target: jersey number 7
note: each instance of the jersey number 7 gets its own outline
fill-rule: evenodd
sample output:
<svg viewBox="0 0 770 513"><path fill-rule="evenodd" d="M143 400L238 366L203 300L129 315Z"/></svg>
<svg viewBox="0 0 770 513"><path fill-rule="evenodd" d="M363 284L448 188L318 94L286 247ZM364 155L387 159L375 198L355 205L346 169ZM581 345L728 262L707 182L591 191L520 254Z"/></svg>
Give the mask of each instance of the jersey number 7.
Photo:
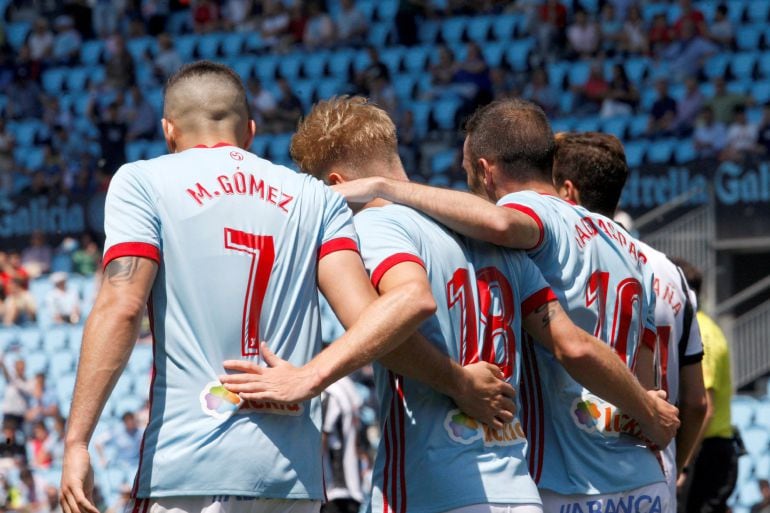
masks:
<svg viewBox="0 0 770 513"><path fill-rule="evenodd" d="M242 356L255 356L259 354L259 323L264 299L267 289L275 258L274 240L272 236L257 235L229 228L224 228L224 244L226 249L241 252L251 256L251 263L243 311L241 338L241 346Z"/></svg>

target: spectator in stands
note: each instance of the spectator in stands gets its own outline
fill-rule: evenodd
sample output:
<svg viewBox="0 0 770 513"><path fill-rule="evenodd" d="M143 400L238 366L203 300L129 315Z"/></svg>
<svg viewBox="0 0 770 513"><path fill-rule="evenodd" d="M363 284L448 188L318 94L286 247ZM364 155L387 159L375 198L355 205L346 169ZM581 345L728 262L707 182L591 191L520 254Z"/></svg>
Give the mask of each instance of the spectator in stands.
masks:
<svg viewBox="0 0 770 513"><path fill-rule="evenodd" d="M699 512L726 511L728 500L735 486L737 478L737 456L731 417L732 380L731 373L729 347L722 331L716 323L700 309L697 313L697 319L700 329L704 352L702 364L708 404L706 419L706 425L700 450L687 473L691 481L685 503L686 511ZM698 297L697 305L702 306L700 295L703 277L700 271L686 261L674 259L675 263L681 268L690 287Z"/></svg>
<svg viewBox="0 0 770 513"><path fill-rule="evenodd" d="M445 45L438 46L437 60L429 65L429 71L432 79L431 96L439 96L449 90L451 85L452 79L457 67L453 54L449 48Z"/></svg>
<svg viewBox="0 0 770 513"><path fill-rule="evenodd" d="M93 30L98 38L103 39L109 37L117 31L119 21L123 13L125 6L124 1L116 2L112 0L94 0L92 3L92 12Z"/></svg>
<svg viewBox="0 0 770 513"><path fill-rule="evenodd" d="M9 283L5 299L3 303L3 322L5 326L10 326L27 324L35 321L37 313L36 303L33 296L28 291L23 288L23 281L18 278L13 278Z"/></svg>
<svg viewBox="0 0 770 513"><path fill-rule="evenodd" d="M29 48L31 60L35 62L45 62L51 59L54 42L54 34L49 30L48 21L42 17L36 20L32 31L27 38L27 43Z"/></svg>
<svg viewBox="0 0 770 513"><path fill-rule="evenodd" d="M26 464L27 460L27 452L24 444L19 441L18 432L18 428L13 422L3 419L3 436L0 442L0 468L16 467L21 464ZM7 485L6 482L1 484ZM0 474L4 478L4 474Z"/></svg>
<svg viewBox="0 0 770 513"><path fill-rule="evenodd" d="M516 85L512 77L512 74L502 67L497 67L490 70L491 91L493 100L509 98L516 94Z"/></svg>
<svg viewBox="0 0 770 513"><path fill-rule="evenodd" d="M206 33L211 32L217 29L219 20L219 10L217 4L210 0L193 0L192 5L192 12L193 26L196 33Z"/></svg>
<svg viewBox="0 0 770 513"><path fill-rule="evenodd" d="M340 5L340 11L337 17L336 27L338 41L342 44L360 44L364 39L368 28L368 24L366 19L362 12L357 8L353 0L341 0Z"/></svg>
<svg viewBox="0 0 770 513"><path fill-rule="evenodd" d="M567 10L565 6L557 0L547 0L538 8L538 23L534 23L534 34L536 35L540 52L545 56L549 56L557 49L563 46L565 38L565 32L567 24Z"/></svg>
<svg viewBox="0 0 770 513"><path fill-rule="evenodd" d="M649 50L653 55L657 55L669 47L673 40L673 31L668 25L666 15L662 13L658 13L653 18L652 25L649 31L648 36Z"/></svg>
<svg viewBox="0 0 770 513"><path fill-rule="evenodd" d="M761 501L756 504L751 508L750 513L770 513L770 484L767 479L759 479L758 484L762 498Z"/></svg>
<svg viewBox="0 0 770 513"><path fill-rule="evenodd" d="M114 174L122 164L126 163L125 147L128 128L126 120L120 118L118 108L118 104L115 102L110 103L104 110L98 113L95 110L94 100L88 106L88 114L98 131L101 156L105 160L104 167L108 174Z"/></svg>
<svg viewBox="0 0 770 513"><path fill-rule="evenodd" d="M6 121L4 116L0 116L0 194L11 192L13 185L13 180L15 168L13 152L15 147L15 138L12 132L7 129Z"/></svg>
<svg viewBox="0 0 770 513"><path fill-rule="evenodd" d="M146 25L147 31L151 36L156 36L164 32L169 13L169 0L141 0L141 16Z"/></svg>
<svg viewBox="0 0 770 513"><path fill-rule="evenodd" d="M253 2L250 0L227 0L223 2L222 11L222 16L223 28L226 30L237 30L245 26L251 11Z"/></svg>
<svg viewBox="0 0 770 513"><path fill-rule="evenodd" d="M51 185L46 175L41 170L33 173L30 184L29 184L22 189L20 196L30 198L49 197L53 197L56 192Z"/></svg>
<svg viewBox="0 0 770 513"><path fill-rule="evenodd" d="M726 145L727 137L727 130L724 123L716 120L712 108L707 106L702 109L700 118L697 122L693 137L694 145L700 157L711 158L716 157Z"/></svg>
<svg viewBox="0 0 770 513"><path fill-rule="evenodd" d="M306 10L306 6L304 2L294 2L290 8L290 12L287 33L284 37L287 45L298 44L302 42L305 32L308 19Z"/></svg>
<svg viewBox="0 0 770 513"><path fill-rule="evenodd" d="M666 136L671 135L673 131L677 113L677 105L675 100L669 94L667 79L659 78L656 82L656 89L658 96L652 106L648 123L648 135L653 136Z"/></svg>
<svg viewBox="0 0 770 513"><path fill-rule="evenodd" d="M674 24L673 28L676 36L681 36L683 33L685 25L689 23L691 24L698 35L704 35L708 32L705 22L705 18L703 14L700 10L694 8L692 4L692 0L679 0L681 15Z"/></svg>
<svg viewBox="0 0 770 513"><path fill-rule="evenodd" d="M73 272L85 276L92 276L96 271L101 260L101 253L96 243L89 234L84 234L80 240L80 247L72 254Z"/></svg>
<svg viewBox="0 0 770 513"><path fill-rule="evenodd" d="M609 83L605 80L603 69L601 62L595 62L591 64L588 80L582 85L573 87L573 91L576 95L575 112L583 114L598 113L602 103L609 91Z"/></svg>
<svg viewBox="0 0 770 513"><path fill-rule="evenodd" d="M725 148L722 153L722 158L726 160L739 160L749 155L758 153L758 125L749 122L746 113L746 108L743 106L736 106L734 113L734 121L728 126L727 133L727 140Z"/></svg>
<svg viewBox="0 0 770 513"><path fill-rule="evenodd" d="M372 102L380 107L388 113L394 119L397 115L397 100L394 88L389 80L383 76L379 76L370 82L370 93L369 97Z"/></svg>
<svg viewBox="0 0 770 513"><path fill-rule="evenodd" d="M697 117L701 110L704 103L704 99L697 82L695 78L689 77L685 82L685 93L681 100L677 103L676 111L675 130L679 136L688 136L692 134L693 128Z"/></svg>
<svg viewBox="0 0 770 513"><path fill-rule="evenodd" d="M603 53L610 56L615 54L616 50L621 47L624 39L623 34L623 20L617 17L614 5L610 3L605 3L601 10L599 26L601 31L601 45Z"/></svg>
<svg viewBox="0 0 770 513"><path fill-rule="evenodd" d="M369 64L356 76L356 85L360 92L367 96L370 95L370 89L371 85L376 79L383 78L390 81L390 74L386 65L380 60L377 48L369 45L366 49L369 59Z"/></svg>
<svg viewBox="0 0 770 513"><path fill-rule="evenodd" d="M714 95L706 104L712 108L715 119L721 123L728 124L732 122L736 106L748 106L751 102L751 98L747 95L727 90L726 85L726 80L722 77L716 77L714 80Z"/></svg>
<svg viewBox="0 0 770 513"><path fill-rule="evenodd" d="M34 475L28 467L21 468L19 477L20 505L21 509L29 513L43 513L47 504L47 496L46 492L47 484L41 477Z"/></svg>
<svg viewBox="0 0 770 513"><path fill-rule="evenodd" d="M524 89L522 97L535 103L543 109L549 117L555 115L558 111L559 107L560 91L549 83L548 76L544 69L538 68L533 71L530 83Z"/></svg>
<svg viewBox="0 0 770 513"><path fill-rule="evenodd" d="M31 278L35 278L45 273L49 272L52 259L52 250L51 246L47 244L44 233L40 231L36 231L31 236L29 246L21 253L21 263Z"/></svg>
<svg viewBox="0 0 770 513"><path fill-rule="evenodd" d="M248 88L249 92L249 100L251 107L251 113L257 123L258 128L264 131L271 131L269 126L276 112L277 106L277 100L271 92L263 87L261 81L257 78L253 78L249 80Z"/></svg>
<svg viewBox="0 0 770 513"><path fill-rule="evenodd" d="M7 91L8 101L6 107L7 117L11 119L34 118L40 118L42 115L43 96L42 91L36 81L31 79L31 72L29 67L22 66L16 69L16 74L13 81Z"/></svg>
<svg viewBox="0 0 770 513"><path fill-rule="evenodd" d="M661 53L661 57L669 62L669 68L674 77L679 80L691 76L695 76L699 73L708 57L712 55L718 51L718 47L713 43L698 33L695 24L689 18L685 18L677 32L679 37Z"/></svg>
<svg viewBox="0 0 770 513"><path fill-rule="evenodd" d="M574 21L567 29L567 39L572 54L584 59L593 57L598 49L600 40L600 30L595 21L590 18L587 12L584 9L580 8L574 12Z"/></svg>
<svg viewBox="0 0 770 513"><path fill-rule="evenodd" d="M135 82L135 65L132 57L125 44L123 37L117 34L110 39L106 45L107 54L105 68L106 82L108 86L118 90L125 90Z"/></svg>
<svg viewBox="0 0 770 513"><path fill-rule="evenodd" d="M609 83L609 88L604 96L600 112L600 116L605 117L612 117L618 115L629 115L633 113L639 101L639 95L638 91L628 78L624 67L620 64L615 64L612 68L612 77Z"/></svg>
<svg viewBox="0 0 770 513"><path fill-rule="evenodd" d="M410 175L418 171L418 163L417 158L419 150L417 144L417 136L414 118L414 114L412 110L406 109L398 120L398 151L405 168Z"/></svg>
<svg viewBox="0 0 770 513"><path fill-rule="evenodd" d="M59 492L57 487L49 484L46 488L46 508L44 509L44 513L62 513L62 509L59 498Z"/></svg>
<svg viewBox="0 0 770 513"><path fill-rule="evenodd" d="M66 421L61 415L57 415L54 419L53 424L53 430L49 435L46 446L46 450L51 454L53 467L60 468L63 461L64 449L64 443L66 432Z"/></svg>
<svg viewBox="0 0 770 513"><path fill-rule="evenodd" d="M21 356L16 359L13 365L13 373L8 369L6 363L6 355L0 352L0 369L6 381L3 402L3 423L4 429L18 430L24 428L24 416L29 406L34 384L26 378L26 365L25 361Z"/></svg>
<svg viewBox="0 0 770 513"><path fill-rule="evenodd" d="M758 144L759 146L758 151L766 156L770 154L770 102L764 103L763 114L758 130Z"/></svg>
<svg viewBox="0 0 770 513"><path fill-rule="evenodd" d="M638 5L631 5L628 12L619 35L619 49L631 54L638 54L647 53L649 50L646 28Z"/></svg>
<svg viewBox="0 0 770 513"><path fill-rule="evenodd" d="M76 324L80 322L81 312L80 299L76 291L68 288L67 279L67 274L63 272L56 272L51 275L51 280L53 287L46 296L45 300L53 323L56 324Z"/></svg>
<svg viewBox="0 0 770 513"><path fill-rule="evenodd" d="M49 127L62 127L68 129L72 129L73 119L72 113L67 109L62 108L58 97L54 96L50 96L46 98L44 103L45 107L43 114L43 122ZM58 141L51 141L55 143Z"/></svg>
<svg viewBox="0 0 770 513"><path fill-rule="evenodd" d="M453 88L463 97L469 100L479 103L488 103L491 98L491 82L489 74L489 70L480 48L474 41L467 44L465 59L458 63L452 78Z"/></svg>
<svg viewBox="0 0 770 513"><path fill-rule="evenodd" d="M138 466L141 441L144 430L138 427L134 413L127 412L122 415L122 424L103 435L94 445L103 465L114 464L122 465L124 468L134 470ZM109 447L114 449L115 461L108 461L107 453L104 451Z"/></svg>
<svg viewBox="0 0 770 513"><path fill-rule="evenodd" d="M259 29L263 40L266 46L274 48L279 46L286 35L288 35L290 17L283 4L280 0L266 0L263 5L263 17Z"/></svg>
<svg viewBox="0 0 770 513"><path fill-rule="evenodd" d="M33 424L32 435L28 443L28 453L30 457L30 466L39 469L46 469L51 467L52 463L52 457L47 447L49 432L44 421L38 421Z"/></svg>
<svg viewBox="0 0 770 513"><path fill-rule="evenodd" d="M732 22L728 16L728 8L726 4L720 4L716 10L714 20L709 29L708 34L710 39L724 48L730 48L734 41L734 28Z"/></svg>
<svg viewBox="0 0 770 513"><path fill-rule="evenodd" d="M127 107L127 113L128 127L126 135L126 140L131 141L139 139L144 140L153 140L157 133L157 114L153 108L144 96L138 86L135 85L131 87L129 94L130 103Z"/></svg>
<svg viewBox="0 0 770 513"><path fill-rule="evenodd" d="M28 288L29 274L22 264L20 252L12 252L5 254L0 251L0 281L2 286L0 290L7 291L8 282L14 278L19 279L22 284L23 288Z"/></svg>
<svg viewBox="0 0 770 513"><path fill-rule="evenodd" d="M154 73L160 78L161 82L165 82L168 78L180 68L182 64L182 60L178 53L174 47L173 41L169 34L164 33L159 35L157 39L158 51L153 60Z"/></svg>
<svg viewBox="0 0 770 513"><path fill-rule="evenodd" d="M32 424L43 421L48 418L57 418L59 415L58 402L56 397L52 390L47 387L45 372L40 372L35 375L31 388L28 402L29 406L25 413L25 419L28 423Z"/></svg>
<svg viewBox="0 0 770 513"><path fill-rule="evenodd" d="M82 40L80 33L74 28L74 22L70 16L61 16L55 21L56 34L53 46L53 59L56 64L63 65L72 65L77 63Z"/></svg>

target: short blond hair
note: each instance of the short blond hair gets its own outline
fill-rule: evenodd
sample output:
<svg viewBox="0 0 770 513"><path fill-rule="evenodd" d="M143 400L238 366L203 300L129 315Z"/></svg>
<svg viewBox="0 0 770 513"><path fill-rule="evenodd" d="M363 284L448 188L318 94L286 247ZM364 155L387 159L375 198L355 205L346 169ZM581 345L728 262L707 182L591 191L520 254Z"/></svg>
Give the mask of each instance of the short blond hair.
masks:
<svg viewBox="0 0 770 513"><path fill-rule="evenodd" d="M319 178L324 178L333 165L344 165L359 174L365 173L366 164L374 160L391 161L398 157L396 130L395 124L385 111L360 96L342 96L320 101L314 105L311 111L300 123L291 141L290 154L301 170Z"/></svg>

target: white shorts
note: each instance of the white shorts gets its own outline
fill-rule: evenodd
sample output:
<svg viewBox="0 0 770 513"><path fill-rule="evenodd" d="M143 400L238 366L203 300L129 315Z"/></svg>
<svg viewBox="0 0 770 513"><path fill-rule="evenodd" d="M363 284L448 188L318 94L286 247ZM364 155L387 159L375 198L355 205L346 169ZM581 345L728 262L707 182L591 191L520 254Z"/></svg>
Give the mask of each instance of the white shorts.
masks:
<svg viewBox="0 0 770 513"><path fill-rule="evenodd" d="M303 500L265 499L249 497L220 496L194 496L172 497L152 499L137 499L128 503L125 513L319 513L321 501Z"/></svg>
<svg viewBox="0 0 770 513"><path fill-rule="evenodd" d="M543 504L544 513L564 513L581 511L585 513L602 513L606 511L621 511L631 513L673 513L674 511L671 506L669 488L667 482L661 482L631 490L613 494L591 495L561 495L548 490L541 489L540 493Z"/></svg>
<svg viewBox="0 0 770 513"><path fill-rule="evenodd" d="M446 513L543 513L542 507L538 504L475 504L447 511Z"/></svg>

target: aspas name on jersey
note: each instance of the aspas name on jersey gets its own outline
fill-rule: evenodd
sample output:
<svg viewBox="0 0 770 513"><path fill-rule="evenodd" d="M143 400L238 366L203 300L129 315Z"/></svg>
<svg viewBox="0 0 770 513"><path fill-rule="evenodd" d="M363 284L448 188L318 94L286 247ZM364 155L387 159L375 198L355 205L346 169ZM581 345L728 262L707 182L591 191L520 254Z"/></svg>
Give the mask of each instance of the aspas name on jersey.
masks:
<svg viewBox="0 0 770 513"><path fill-rule="evenodd" d="M271 498L322 499L323 493L320 442L320 400L293 405L239 400L216 380L223 371L222 362L229 359L260 361L259 342L264 340L277 355L297 365L306 363L321 349L321 341L316 271L319 259L336 250L358 250L351 212L342 198L314 178L295 173L233 146L210 148L199 148L123 166L112 179L105 208L106 262L124 256L143 256L160 263L149 302L155 352L149 424L145 433L134 494L141 498L196 495L226 495Z"/></svg>

